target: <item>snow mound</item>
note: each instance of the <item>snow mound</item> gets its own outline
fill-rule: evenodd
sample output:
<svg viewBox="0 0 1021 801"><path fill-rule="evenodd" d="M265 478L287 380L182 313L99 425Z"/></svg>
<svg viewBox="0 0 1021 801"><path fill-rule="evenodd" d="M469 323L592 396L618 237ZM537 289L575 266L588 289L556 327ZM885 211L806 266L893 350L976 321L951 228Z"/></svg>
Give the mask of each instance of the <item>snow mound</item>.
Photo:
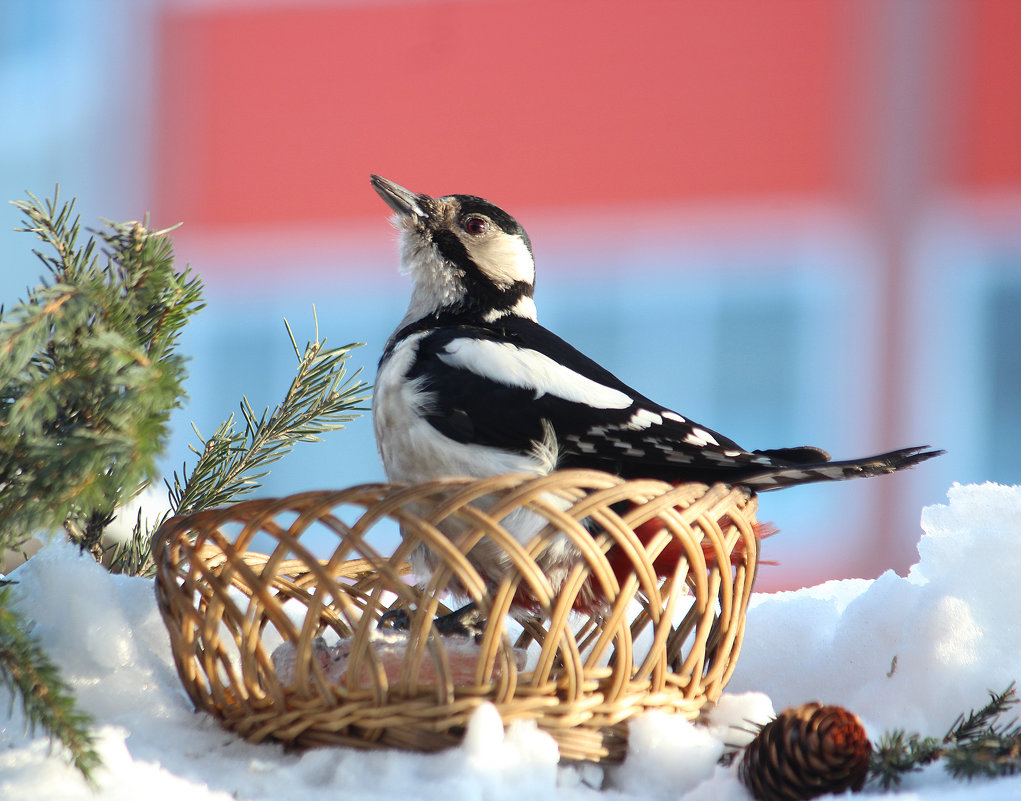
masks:
<svg viewBox="0 0 1021 801"><path fill-rule="evenodd" d="M759 597L748 615L745 643L729 691L756 690L766 693L778 709L812 700L844 705L862 716L872 737L895 726L936 736L945 733L959 712L984 703L988 690L1001 690L1021 675L1021 584L1021 487L988 484L951 487L948 505L927 506L922 515L924 534L918 546L920 560L904 578L889 571L874 581L840 581L805 590Z"/></svg>

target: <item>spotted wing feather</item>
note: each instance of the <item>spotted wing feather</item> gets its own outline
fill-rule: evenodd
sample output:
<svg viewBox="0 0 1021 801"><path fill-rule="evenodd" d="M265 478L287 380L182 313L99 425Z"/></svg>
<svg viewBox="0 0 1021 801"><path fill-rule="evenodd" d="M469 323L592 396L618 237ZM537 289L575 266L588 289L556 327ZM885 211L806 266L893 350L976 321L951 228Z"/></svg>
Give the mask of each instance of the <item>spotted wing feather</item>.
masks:
<svg viewBox="0 0 1021 801"><path fill-rule="evenodd" d="M555 335L533 321L512 318L489 325L448 325L431 331L421 340L409 378L421 379L428 398L424 412L431 425L455 442L495 447L523 454L532 452L553 431L559 467L597 468L626 477L656 477L672 481L720 481L767 490L795 484L885 473L913 464L935 454L918 447L857 461L830 462L827 452L811 447L748 451L723 435L699 425L641 395Z"/></svg>

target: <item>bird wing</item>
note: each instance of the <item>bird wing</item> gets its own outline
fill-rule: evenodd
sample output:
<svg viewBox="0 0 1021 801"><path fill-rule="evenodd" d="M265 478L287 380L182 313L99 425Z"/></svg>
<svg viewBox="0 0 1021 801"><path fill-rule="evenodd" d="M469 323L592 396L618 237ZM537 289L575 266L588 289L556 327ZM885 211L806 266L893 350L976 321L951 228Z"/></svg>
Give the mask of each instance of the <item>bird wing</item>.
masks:
<svg viewBox="0 0 1021 801"><path fill-rule="evenodd" d="M427 399L422 411L432 426L452 440L525 453L533 452L552 429L556 437L560 466L599 468L625 476L663 477L672 480L737 480L738 474L784 463L778 451L773 455L748 452L731 440L642 396L602 367L538 324L518 318L489 326L451 326L433 330L421 339L408 379L419 379ZM813 448L817 462L827 456ZM804 457L803 448L791 451Z"/></svg>
<svg viewBox="0 0 1021 801"><path fill-rule="evenodd" d="M646 398L548 330L530 320L508 316L488 326L456 325L431 330L421 339L407 378L419 380L424 396L422 412L432 426L454 441L498 448L525 455L550 448L549 433L555 435L556 466L601 469L627 478L650 477L673 481L727 482L763 491L804 483L879 475L905 468L942 453L920 447L906 448L857 460L831 461L827 452L811 446L749 451L728 438Z"/></svg>

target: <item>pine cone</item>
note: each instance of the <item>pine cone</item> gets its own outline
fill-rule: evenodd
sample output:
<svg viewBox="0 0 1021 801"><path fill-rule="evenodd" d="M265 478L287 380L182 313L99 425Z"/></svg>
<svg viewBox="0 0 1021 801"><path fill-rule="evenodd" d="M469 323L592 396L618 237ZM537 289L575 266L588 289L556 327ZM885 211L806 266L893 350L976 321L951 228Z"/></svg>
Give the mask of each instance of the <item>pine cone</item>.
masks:
<svg viewBox="0 0 1021 801"><path fill-rule="evenodd" d="M775 719L763 727L745 750L738 769L739 779L759 801L801 801L829 793L840 793L848 789L859 791L867 778L871 746L860 720L854 714L839 706L825 706L815 702L785 710Z"/></svg>

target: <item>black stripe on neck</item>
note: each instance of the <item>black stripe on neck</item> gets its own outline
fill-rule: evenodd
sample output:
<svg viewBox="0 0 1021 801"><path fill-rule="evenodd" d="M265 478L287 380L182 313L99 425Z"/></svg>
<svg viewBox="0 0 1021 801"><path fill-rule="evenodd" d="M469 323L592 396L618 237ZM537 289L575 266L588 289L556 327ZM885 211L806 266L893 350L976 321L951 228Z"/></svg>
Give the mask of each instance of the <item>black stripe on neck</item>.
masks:
<svg viewBox="0 0 1021 801"><path fill-rule="evenodd" d="M514 324L518 315L511 314L499 317L494 321L487 321L484 316L474 309L455 306L449 306L406 325L395 332L386 343L380 360L380 364L388 358L399 343L417 333L443 328L468 327L500 331L508 324ZM487 308L486 312L493 311Z"/></svg>

